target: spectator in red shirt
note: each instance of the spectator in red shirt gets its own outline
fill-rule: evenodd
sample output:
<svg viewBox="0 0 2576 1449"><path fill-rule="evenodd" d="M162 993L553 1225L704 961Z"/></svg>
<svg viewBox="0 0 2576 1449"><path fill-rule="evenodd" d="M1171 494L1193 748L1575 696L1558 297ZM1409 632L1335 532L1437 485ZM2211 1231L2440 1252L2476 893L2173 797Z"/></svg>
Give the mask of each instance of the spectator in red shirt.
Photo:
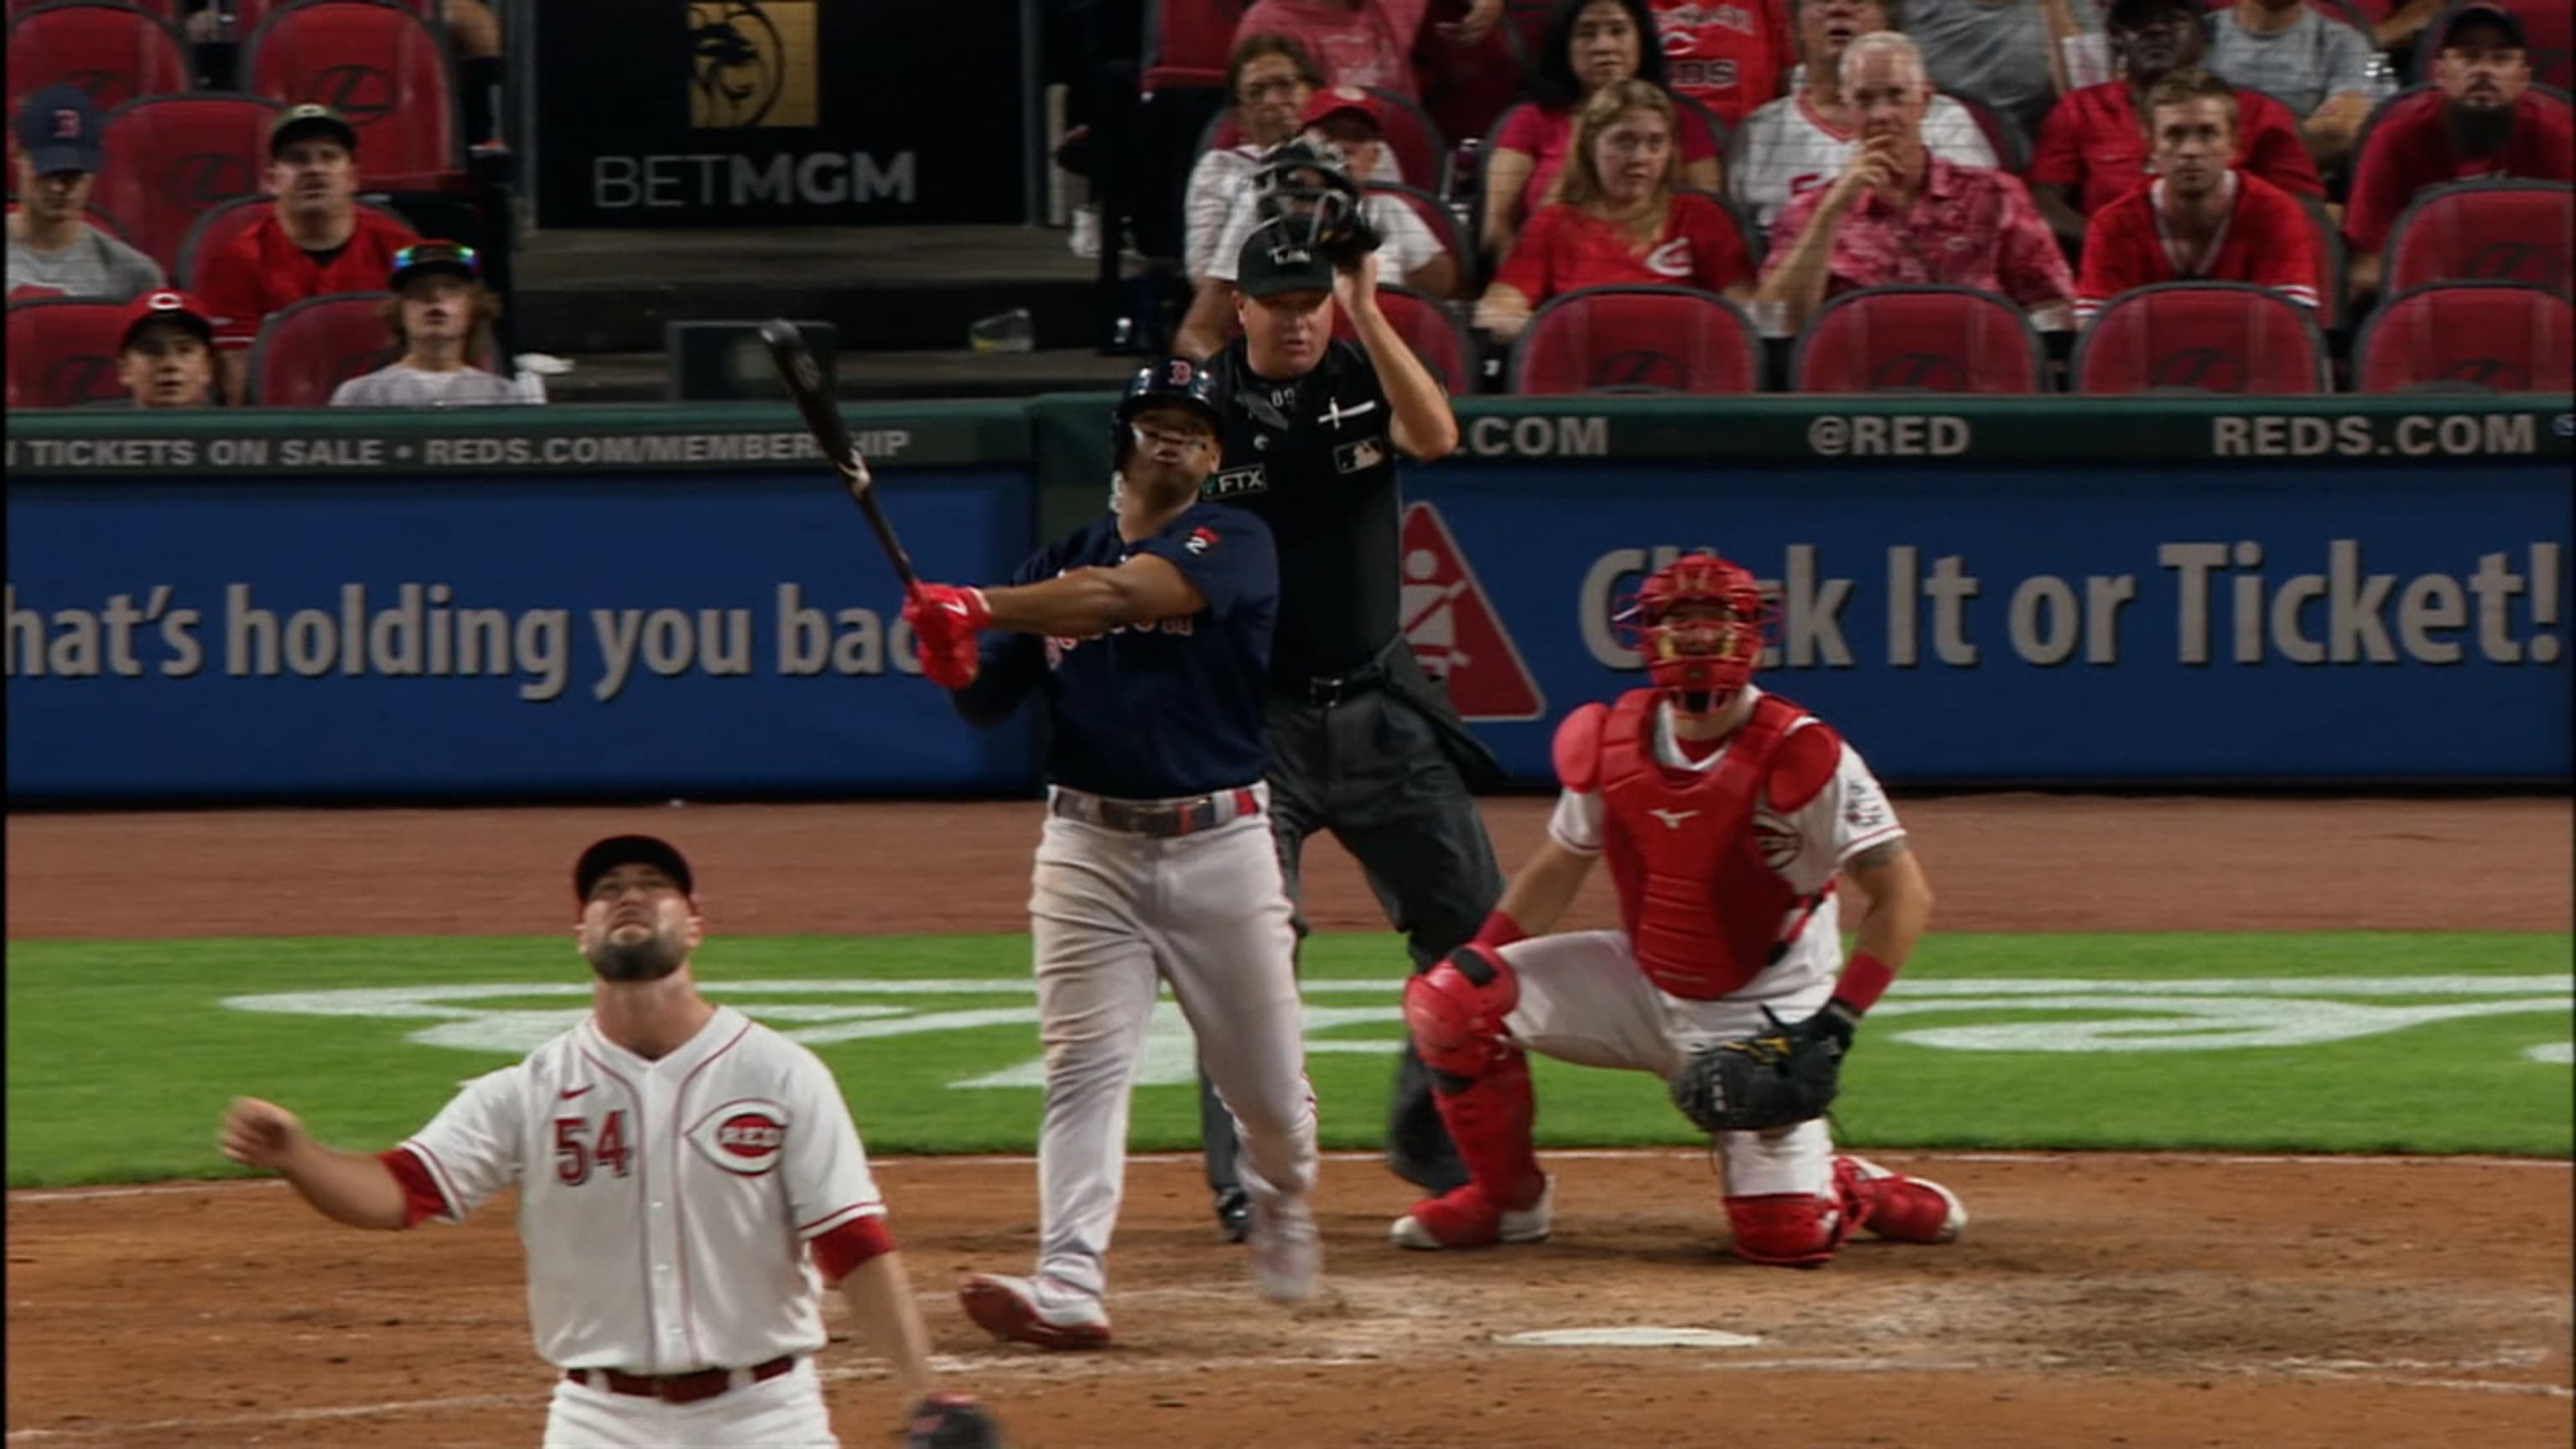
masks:
<svg viewBox="0 0 2576 1449"><path fill-rule="evenodd" d="M2244 283L2272 288L2312 310L2318 307L2324 280L2311 222L2295 197L2231 165L2237 154L2235 122L2240 97L2226 81L2201 70L2168 73L2149 94L2149 144L2156 178L2093 215L2074 301L2076 321L2082 327L2121 292L2152 284L2199 280Z"/></svg>
<svg viewBox="0 0 2576 1449"><path fill-rule="evenodd" d="M2343 224L2350 251L2349 284L2354 295L2378 291L2389 230L2417 191L2430 186L2486 176L2566 182L2576 179L2576 141L2566 105L2531 92L2526 42L2520 22L2506 10L2474 4L2459 11L2445 32L2434 70L2439 89L2395 103L2371 129L2358 162Z"/></svg>
<svg viewBox="0 0 2576 1449"><path fill-rule="evenodd" d="M1672 93L1702 103L1732 129L1754 110L1781 95L1795 62L1795 30L1784 0L1649 0Z"/></svg>
<svg viewBox="0 0 2576 1449"><path fill-rule="evenodd" d="M1616 284L1686 286L1719 293L1741 304L1752 297L1752 263L1724 207L1710 197L1676 190L1679 172L1673 102L1660 88L1633 78L1604 87L1585 103L1577 125L1575 147L1556 201L1535 213L1475 311L1475 324L1504 340L1516 336L1537 307L1553 296L1590 286Z"/></svg>
<svg viewBox="0 0 2576 1449"><path fill-rule="evenodd" d="M2049 112L2025 175L2040 210L2060 236L2075 242L2083 237L2086 217L2135 189L2149 174L2142 101L2157 81L2176 70L2199 69L2207 35L2195 0L2115 0L2107 16L2107 32L2125 78L2070 92ZM2270 97L2248 91L2237 96L2242 169L2286 191L2322 198L2326 192L2300 131L2298 118Z"/></svg>
<svg viewBox="0 0 2576 1449"><path fill-rule="evenodd" d="M1243 14L1232 37L1238 46L1248 36L1268 34L1292 37L1324 68L1324 79L1332 85L1386 90L1414 100L1418 94L1411 57L1429 7L1428 0L1257 0Z"/></svg>
<svg viewBox="0 0 2576 1449"><path fill-rule="evenodd" d="M1859 124L1861 144L1838 178L1795 197L1777 219L1756 300L1756 317L1767 334L1788 335L1800 330L1829 295L1885 284L1946 284L1997 292L2028 309L2042 329L2064 330L2074 285L2063 254L2019 181L2000 171L1958 166L1927 151L1920 128L1932 93L1916 43L1900 33L1874 32L1854 40L1841 58L1843 96Z"/></svg>
<svg viewBox="0 0 2576 1449"><path fill-rule="evenodd" d="M1479 227L1483 250L1495 257L1508 256L1523 222L1554 198L1550 194L1571 150L1576 118L1586 101L1611 84L1637 78L1666 91L1666 67L1654 20L1644 0L1560 0L1532 76L1533 104L1513 110L1484 161L1483 212ZM1677 139L1682 187L1715 192L1721 181L1717 149L1703 126L1692 121L1679 126Z"/></svg>
<svg viewBox="0 0 2576 1449"><path fill-rule="evenodd" d="M249 350L269 314L295 302L326 294L381 291L397 252L418 239L410 228L357 207L356 133L346 120L326 107L306 103L282 111L270 129L267 186L277 197L274 211L204 262L196 286L214 321L226 400L237 405L244 398Z"/></svg>

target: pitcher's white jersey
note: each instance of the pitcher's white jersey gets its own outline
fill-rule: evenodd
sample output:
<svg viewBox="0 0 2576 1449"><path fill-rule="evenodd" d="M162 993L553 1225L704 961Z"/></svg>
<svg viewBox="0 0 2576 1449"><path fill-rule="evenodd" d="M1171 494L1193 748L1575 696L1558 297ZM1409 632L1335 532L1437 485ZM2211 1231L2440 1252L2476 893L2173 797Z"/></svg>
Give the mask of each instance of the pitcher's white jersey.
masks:
<svg viewBox="0 0 2576 1449"><path fill-rule="evenodd" d="M519 1231L527 1252L530 1316L538 1353L559 1367L664 1374L755 1366L782 1355L812 1355L827 1343L819 1302L823 1282L807 1244L834 1278L892 1246L861 1142L834 1078L812 1051L722 1006L692 1040L655 1062L610 1043L589 1019L514 1065L473 1080L424 1130L384 1156L411 1197L411 1216L460 1220L504 1186L520 1188Z"/></svg>
<svg viewBox="0 0 2576 1449"><path fill-rule="evenodd" d="M1751 823L1766 863L1797 894L1809 897L1823 890L1855 854L1906 835L1884 791L1856 749L1844 740L1833 776L1804 806L1785 816L1774 810L1766 798L1756 804ZM1798 980L1815 975L1830 977L1842 964L1837 896L1827 895L1781 959L1755 979L1763 992L1788 989ZM1549 835L1561 847L1580 854L1596 855L1602 850L1607 804L1597 792L1563 789L1549 823ZM1673 770L1708 772L1725 756L1726 745L1700 762L1686 758L1672 734L1672 706L1659 701L1654 713L1652 743L1655 760ZM1791 726L1791 734L1816 723L1811 715Z"/></svg>

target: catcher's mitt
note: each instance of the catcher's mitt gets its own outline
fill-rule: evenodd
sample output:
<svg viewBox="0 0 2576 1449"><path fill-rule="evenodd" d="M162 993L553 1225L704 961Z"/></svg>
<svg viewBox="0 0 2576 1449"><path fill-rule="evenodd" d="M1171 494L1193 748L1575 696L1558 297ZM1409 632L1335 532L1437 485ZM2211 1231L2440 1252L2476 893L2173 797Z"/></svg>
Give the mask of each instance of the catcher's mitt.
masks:
<svg viewBox="0 0 2576 1449"><path fill-rule="evenodd" d="M1715 1043L1696 1052L1669 1084L1671 1099L1683 1114L1708 1133L1775 1130L1822 1116L1838 1094L1839 1063L1850 1045L1851 1023L1831 1005L1803 1021L1788 1025L1764 1008L1772 1029L1751 1036Z"/></svg>
<svg viewBox="0 0 2576 1449"><path fill-rule="evenodd" d="M949 1392L927 1395L916 1404L907 1418L904 1449L1004 1449L997 1422L973 1395Z"/></svg>

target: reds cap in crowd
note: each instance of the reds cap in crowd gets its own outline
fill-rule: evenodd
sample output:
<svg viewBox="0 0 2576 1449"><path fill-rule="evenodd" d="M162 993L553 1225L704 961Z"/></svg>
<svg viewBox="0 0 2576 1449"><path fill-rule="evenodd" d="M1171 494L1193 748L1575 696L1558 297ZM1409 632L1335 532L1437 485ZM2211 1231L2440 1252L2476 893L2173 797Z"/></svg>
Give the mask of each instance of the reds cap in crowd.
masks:
<svg viewBox="0 0 2576 1449"><path fill-rule="evenodd" d="M1300 128L1317 126L1331 117L1348 114L1364 118L1381 136L1385 130L1383 105L1365 90L1344 87L1316 92L1299 118Z"/></svg>
<svg viewBox="0 0 2576 1449"><path fill-rule="evenodd" d="M65 84L45 87L23 101L15 119L15 140L39 176L64 172L96 173L100 168L100 116L93 102L76 86Z"/></svg>
<svg viewBox="0 0 2576 1449"><path fill-rule="evenodd" d="M2493 4L2470 4L2456 11L2443 31L2442 45L2446 49L2456 43L2455 38L2465 27L2486 26L2498 31L2506 42L2513 48L2528 50L2528 43L2523 25L2519 18L2507 10Z"/></svg>
<svg viewBox="0 0 2576 1449"><path fill-rule="evenodd" d="M649 865L661 870L677 885L684 896L694 897L693 871L677 849L659 838L642 835L622 835L605 838L589 846L580 856L575 867L573 879L577 903L585 903L597 881L618 866L633 864Z"/></svg>
<svg viewBox="0 0 2576 1449"><path fill-rule="evenodd" d="M142 328L156 322L171 322L192 330L211 348L214 344L214 326L209 316L190 294L170 289L161 289L140 294L126 307L119 345L121 351L132 346Z"/></svg>
<svg viewBox="0 0 2576 1449"><path fill-rule="evenodd" d="M354 155L358 142L356 130L338 111L317 103L303 103L281 111L271 125L268 142L271 159L289 142L310 136L321 135L338 141Z"/></svg>

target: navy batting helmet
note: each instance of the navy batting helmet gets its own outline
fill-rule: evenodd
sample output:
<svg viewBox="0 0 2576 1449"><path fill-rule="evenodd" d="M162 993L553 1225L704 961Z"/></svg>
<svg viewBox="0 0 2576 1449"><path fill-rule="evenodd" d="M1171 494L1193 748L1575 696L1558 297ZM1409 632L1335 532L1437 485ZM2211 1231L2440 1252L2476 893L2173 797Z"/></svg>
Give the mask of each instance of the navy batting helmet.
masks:
<svg viewBox="0 0 2576 1449"><path fill-rule="evenodd" d="M1178 405L1200 415L1211 429L1222 429L1222 412L1216 398L1214 377L1203 367L1189 358L1176 356L1154 360L1138 369L1115 408L1111 432L1111 455L1114 467L1123 467L1133 442L1130 428L1136 416L1150 408Z"/></svg>

